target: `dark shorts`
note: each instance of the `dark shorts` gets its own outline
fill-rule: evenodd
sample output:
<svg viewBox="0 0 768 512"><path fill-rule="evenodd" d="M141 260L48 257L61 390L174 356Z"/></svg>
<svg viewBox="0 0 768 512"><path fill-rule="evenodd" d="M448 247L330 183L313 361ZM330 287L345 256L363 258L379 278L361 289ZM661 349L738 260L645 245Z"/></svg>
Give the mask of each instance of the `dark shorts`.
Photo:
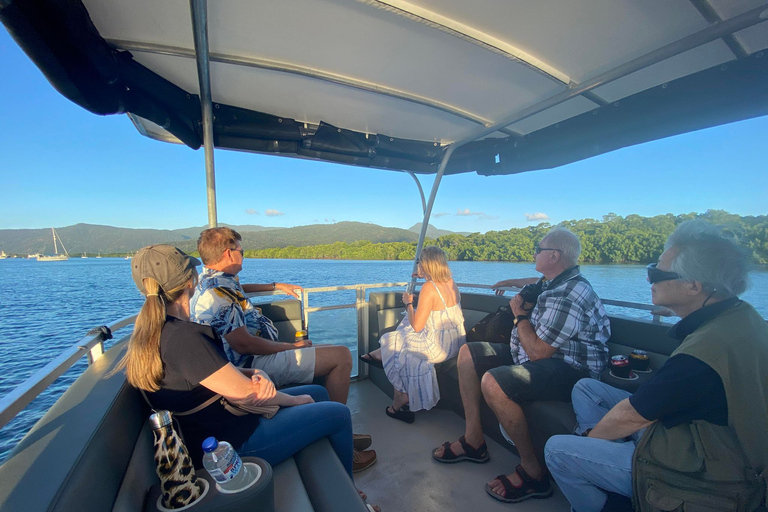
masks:
<svg viewBox="0 0 768 512"><path fill-rule="evenodd" d="M513 362L509 344L478 342L466 343L471 355L478 375L481 379L486 372L490 374L509 398L517 403L522 404L527 402L552 400L570 402L572 388L578 380L589 376L589 372L575 369L560 359L551 358L535 361L529 361L518 365Z"/></svg>

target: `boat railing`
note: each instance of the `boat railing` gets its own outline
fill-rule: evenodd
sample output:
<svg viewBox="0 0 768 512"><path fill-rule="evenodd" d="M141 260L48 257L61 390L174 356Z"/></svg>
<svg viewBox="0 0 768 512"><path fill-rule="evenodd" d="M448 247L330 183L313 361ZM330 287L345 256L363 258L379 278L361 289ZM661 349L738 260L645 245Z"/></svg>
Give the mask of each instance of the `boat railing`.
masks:
<svg viewBox="0 0 768 512"><path fill-rule="evenodd" d="M104 342L111 337L111 333L135 323L137 315L132 315L121 319L109 325L95 328L79 341L65 350L56 358L32 375L8 394L0 399L0 429L6 425L31 402L44 391L60 376L68 370L84 356L88 356L88 364L91 364L104 353ZM392 288L405 288L409 282L380 283L314 287L297 290L301 300L303 326L309 326L309 313L346 309L356 309L358 347L367 350L369 345L368 304L368 292L372 290ZM346 291L355 290L355 302L319 306L309 306L309 299L312 294ZM661 317L657 314L658 308L652 305L605 299L603 304L620 307L653 312L653 321L659 322ZM490 285L468 283L456 283L461 288L492 290ZM280 291L248 293L249 297L277 295L285 295ZM510 287L502 290L514 292L519 289Z"/></svg>
<svg viewBox="0 0 768 512"><path fill-rule="evenodd" d="M111 338L111 333L135 323L137 315L132 315L119 320L109 325L95 328L90 331L79 341L66 349L52 361L32 375L8 394L0 399L0 429L8 423L31 402L44 391L60 376L68 370L84 356L87 356L89 365L98 359L104 352L104 341Z"/></svg>

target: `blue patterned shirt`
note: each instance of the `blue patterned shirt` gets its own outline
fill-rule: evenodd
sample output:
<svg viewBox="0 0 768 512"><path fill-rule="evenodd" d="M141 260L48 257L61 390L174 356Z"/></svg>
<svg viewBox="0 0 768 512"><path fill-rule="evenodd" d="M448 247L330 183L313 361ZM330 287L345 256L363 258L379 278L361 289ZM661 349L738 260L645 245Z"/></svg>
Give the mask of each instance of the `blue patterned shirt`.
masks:
<svg viewBox="0 0 768 512"><path fill-rule="evenodd" d="M562 359L576 369L589 370L592 377L597 377L605 367L608 361L608 348L606 344L610 336L610 323L603 305L589 283L580 273L577 265L552 280L544 282L543 290L531 314L530 321L538 337L557 350L551 358ZM530 359L521 344L518 335L517 328L513 328L510 341L511 353L516 364L522 364Z"/></svg>
<svg viewBox="0 0 768 512"><path fill-rule="evenodd" d="M278 339L278 332L271 320L262 314L260 309L254 306L247 297L241 285L237 276L205 267L199 281L190 305L190 312L191 320L198 323L209 325L222 337L225 352L229 360L236 366L242 364L248 354L241 354L233 349L227 342L225 336L231 332L241 327L246 326L250 334L275 341Z"/></svg>

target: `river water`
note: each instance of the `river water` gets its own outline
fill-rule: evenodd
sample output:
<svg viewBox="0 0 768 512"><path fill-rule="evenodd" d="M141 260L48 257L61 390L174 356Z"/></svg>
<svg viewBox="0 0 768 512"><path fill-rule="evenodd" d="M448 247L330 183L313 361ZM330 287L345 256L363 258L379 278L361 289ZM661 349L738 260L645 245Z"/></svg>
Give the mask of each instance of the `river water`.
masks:
<svg viewBox="0 0 768 512"><path fill-rule="evenodd" d="M39 262L34 260L0 259L0 397L4 396L65 349L80 340L90 329L136 313L142 304L142 299L131 279L129 261L115 258L77 259L61 262ZM280 281L312 287L399 282L407 281L413 262L403 261L272 260L246 259L241 277L243 283ZM584 265L581 270L601 297L650 304L650 292L643 265ZM62 376L0 432L0 463L8 452L85 368L84 359ZM455 281L465 283L492 284L501 279L536 276L532 263L480 262L451 262ZM309 317L312 341L344 344L356 351L356 334L354 309L314 313ZM752 287L743 295L764 317L768 317L768 270L761 269L752 273ZM354 290L310 295L309 306L354 303ZM648 313L609 308L613 312L648 317Z"/></svg>

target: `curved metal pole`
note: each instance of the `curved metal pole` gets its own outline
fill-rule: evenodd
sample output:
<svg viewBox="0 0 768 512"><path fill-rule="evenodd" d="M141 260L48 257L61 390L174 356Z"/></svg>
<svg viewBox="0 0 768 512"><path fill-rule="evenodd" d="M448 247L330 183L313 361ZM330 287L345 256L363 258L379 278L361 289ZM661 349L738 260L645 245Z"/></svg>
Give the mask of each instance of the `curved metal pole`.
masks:
<svg viewBox="0 0 768 512"><path fill-rule="evenodd" d="M470 141L455 143L447 148L443 156L432 187L429 199L424 212L424 215L412 270L412 274L416 273L418 266L418 262L424 243L431 213L439 186L449 160L455 150ZM412 276L410 282L407 288L407 293L413 293L416 283L416 278Z"/></svg>
<svg viewBox="0 0 768 512"><path fill-rule="evenodd" d="M198 76L202 116L203 140L205 156L206 176L206 185L209 227L217 227L217 214L214 157L212 99L210 81L210 67L207 25L207 0L190 0L190 7L191 11Z"/></svg>
<svg viewBox="0 0 768 512"><path fill-rule="evenodd" d="M410 171L405 171L407 174L411 176L416 183L420 196L422 204L422 208L423 214L426 210L426 204L423 189L420 182L414 172Z"/></svg>

